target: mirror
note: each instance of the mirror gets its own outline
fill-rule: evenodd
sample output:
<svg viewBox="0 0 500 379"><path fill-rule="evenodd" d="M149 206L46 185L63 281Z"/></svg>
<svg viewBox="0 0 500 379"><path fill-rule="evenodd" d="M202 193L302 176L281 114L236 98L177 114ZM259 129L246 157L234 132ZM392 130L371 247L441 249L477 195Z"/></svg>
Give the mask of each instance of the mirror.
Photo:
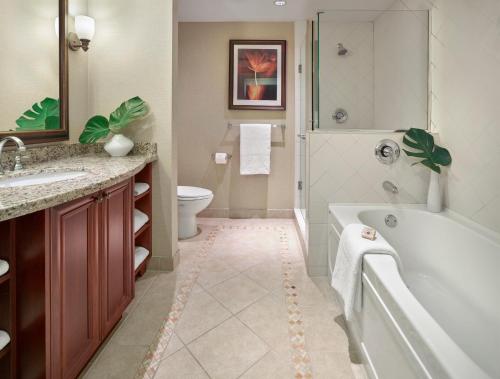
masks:
<svg viewBox="0 0 500 379"><path fill-rule="evenodd" d="M68 139L68 126L66 114L67 91L65 25L66 6L64 0L1 0L0 15L0 45L2 49L0 79L0 138L7 135L17 135L26 143L38 143Z"/></svg>
<svg viewBox="0 0 500 379"><path fill-rule="evenodd" d="M314 68L315 74L314 129L327 130L378 130L395 131L413 128L429 129L429 11L391 10L384 11L328 11L319 13L315 28L315 63Z"/></svg>

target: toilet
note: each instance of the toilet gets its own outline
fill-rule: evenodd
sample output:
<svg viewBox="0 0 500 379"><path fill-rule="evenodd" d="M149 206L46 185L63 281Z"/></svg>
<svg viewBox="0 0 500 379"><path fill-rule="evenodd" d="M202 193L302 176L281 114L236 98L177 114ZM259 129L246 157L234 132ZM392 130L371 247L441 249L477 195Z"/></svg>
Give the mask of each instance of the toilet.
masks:
<svg viewBox="0 0 500 379"><path fill-rule="evenodd" d="M178 206L179 224L178 229L179 235L179 239L185 239L193 237L197 234L197 228L196 215L208 207L212 201L214 196L212 191L203 188L184 186L178 186L177 192L178 200Z"/></svg>

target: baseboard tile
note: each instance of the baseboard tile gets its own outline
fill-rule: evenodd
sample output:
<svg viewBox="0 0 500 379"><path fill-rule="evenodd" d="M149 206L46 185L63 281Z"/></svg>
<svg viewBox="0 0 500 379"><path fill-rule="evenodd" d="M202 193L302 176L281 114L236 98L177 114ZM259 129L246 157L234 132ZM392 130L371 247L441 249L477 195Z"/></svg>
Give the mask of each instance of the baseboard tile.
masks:
<svg viewBox="0 0 500 379"><path fill-rule="evenodd" d="M238 209L216 208L209 208L200 213L198 217L207 218L222 218L243 219L260 218L267 219L294 219L294 213L293 209L265 209L261 210L247 209Z"/></svg>

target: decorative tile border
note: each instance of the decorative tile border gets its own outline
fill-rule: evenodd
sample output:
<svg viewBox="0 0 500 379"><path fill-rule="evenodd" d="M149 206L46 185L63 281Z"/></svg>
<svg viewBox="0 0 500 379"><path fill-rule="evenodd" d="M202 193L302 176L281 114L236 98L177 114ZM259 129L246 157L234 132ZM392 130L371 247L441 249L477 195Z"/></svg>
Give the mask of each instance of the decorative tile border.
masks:
<svg viewBox="0 0 500 379"><path fill-rule="evenodd" d="M190 271L186 279L184 279L176 294L174 302L168 315L158 333L155 339L149 347L146 355L136 375L136 378L153 379L161 363L164 354L170 341L176 325L181 316L186 305L192 290L201 272L201 267L213 245L219 230L217 226L213 231L209 232L195 260L193 268Z"/></svg>
<svg viewBox="0 0 500 379"><path fill-rule="evenodd" d="M288 233L281 227L279 232L280 238L280 252L282 263L282 270L283 286L285 293L288 316L288 326L292 358L292 362L295 373L294 378L299 379L309 379L313 378L310 358L306 348L304 324L301 311L299 306L298 291L294 279L294 267L289 250Z"/></svg>
<svg viewBox="0 0 500 379"><path fill-rule="evenodd" d="M288 233L284 227L277 225L260 225L244 224L236 225L230 221L222 221L215 225L215 229L208 234L195 260L194 265L176 293L175 300L171 310L150 347L136 375L136 379L153 379L161 363L178 321L181 317L192 290L202 270L203 265L214 244L217 237L221 231L240 230L260 230L277 232L280 243L280 253L282 268L282 279L286 302L288 318L288 326L291 356L291 362L294 372L294 379L313 379L310 355L306 348L304 324L299 304L299 296L297 286L294 279L295 267L289 249Z"/></svg>

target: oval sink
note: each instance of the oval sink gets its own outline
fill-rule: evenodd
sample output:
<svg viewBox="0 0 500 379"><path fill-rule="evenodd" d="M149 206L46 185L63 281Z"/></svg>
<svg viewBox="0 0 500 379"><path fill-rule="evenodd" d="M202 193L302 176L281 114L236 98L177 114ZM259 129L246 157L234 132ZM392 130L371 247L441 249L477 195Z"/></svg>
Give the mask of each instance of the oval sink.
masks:
<svg viewBox="0 0 500 379"><path fill-rule="evenodd" d="M64 172L47 172L29 175L8 178L6 179L0 179L0 188L10 188L26 186L47 184L56 182L61 181L79 178L84 176L89 173L82 171L66 171Z"/></svg>

